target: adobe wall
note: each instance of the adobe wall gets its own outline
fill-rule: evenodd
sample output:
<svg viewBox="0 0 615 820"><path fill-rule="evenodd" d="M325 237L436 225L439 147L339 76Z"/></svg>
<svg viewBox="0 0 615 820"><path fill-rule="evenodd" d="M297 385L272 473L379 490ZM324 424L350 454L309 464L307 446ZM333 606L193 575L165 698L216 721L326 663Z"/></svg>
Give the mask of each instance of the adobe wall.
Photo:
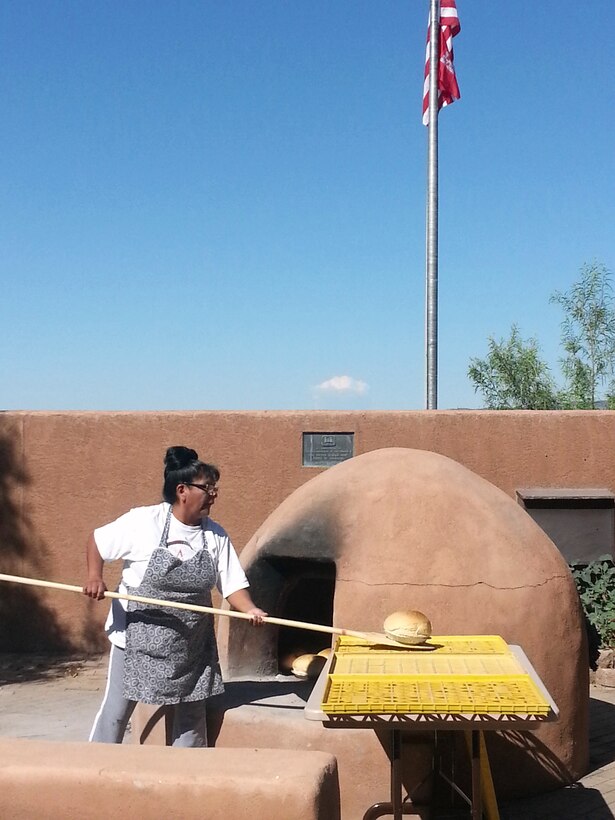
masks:
<svg viewBox="0 0 615 820"><path fill-rule="evenodd" d="M615 413L607 411L551 411L281 412L76 413L8 412L0 413L0 571L81 585L84 574L83 546L90 531L132 507L159 501L163 455L167 445L188 444L222 469L221 492L212 516L227 528L239 552L266 517L293 491L319 472L319 468L302 467L301 438L303 432L354 432L355 455L386 447L404 447L436 451L460 462L514 497L516 488L532 486L571 487L605 487L615 492ZM0 599L0 652L65 648L93 651L105 647L101 629L108 604L96 604L69 593L34 590L2 584Z"/></svg>

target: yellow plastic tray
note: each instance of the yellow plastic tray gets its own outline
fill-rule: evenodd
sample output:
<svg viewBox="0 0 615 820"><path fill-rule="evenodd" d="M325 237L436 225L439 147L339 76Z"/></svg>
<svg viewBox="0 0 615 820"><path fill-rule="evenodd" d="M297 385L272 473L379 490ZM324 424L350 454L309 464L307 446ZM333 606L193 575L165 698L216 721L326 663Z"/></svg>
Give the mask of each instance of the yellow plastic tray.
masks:
<svg viewBox="0 0 615 820"><path fill-rule="evenodd" d="M335 657L332 672L336 675L376 675L380 676L403 675L453 675L457 674L470 675L494 675L525 674L518 660L512 654L504 655L497 654L489 655L463 655L424 653L393 652L375 655L367 653L357 653L341 654Z"/></svg>
<svg viewBox="0 0 615 820"><path fill-rule="evenodd" d="M550 706L530 676L526 674L506 643L500 636L434 636L429 642L439 647L433 650L407 651L377 647L359 639L342 636L337 641L321 707L328 714L500 714L548 715Z"/></svg>
<svg viewBox="0 0 615 820"><path fill-rule="evenodd" d="M469 636L432 636L424 646L425 648L408 646L407 651L418 654L501 654L506 655L511 653L507 644L500 636ZM399 653L407 650L391 648L369 642L364 639L355 638L347 636L341 636L337 641L335 649L337 654L352 654L366 652L370 654L380 654Z"/></svg>
<svg viewBox="0 0 615 820"><path fill-rule="evenodd" d="M399 676L377 679L368 679L364 676L339 676L331 675L329 679L321 709L326 713L385 714L526 714L547 715L551 709L528 675L502 676L427 676L421 677Z"/></svg>

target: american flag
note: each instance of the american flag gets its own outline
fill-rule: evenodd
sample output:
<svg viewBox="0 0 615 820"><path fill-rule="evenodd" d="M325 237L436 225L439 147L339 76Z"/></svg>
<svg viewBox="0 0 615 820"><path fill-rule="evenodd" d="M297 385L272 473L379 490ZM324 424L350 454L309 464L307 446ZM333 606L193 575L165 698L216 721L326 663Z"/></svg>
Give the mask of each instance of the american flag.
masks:
<svg viewBox="0 0 615 820"><path fill-rule="evenodd" d="M441 0L440 17L440 56L438 68L438 110L460 98L460 93L456 78L453 61L453 37L461 31L455 0ZM423 125L429 125L429 99L430 29L428 25L423 98Z"/></svg>

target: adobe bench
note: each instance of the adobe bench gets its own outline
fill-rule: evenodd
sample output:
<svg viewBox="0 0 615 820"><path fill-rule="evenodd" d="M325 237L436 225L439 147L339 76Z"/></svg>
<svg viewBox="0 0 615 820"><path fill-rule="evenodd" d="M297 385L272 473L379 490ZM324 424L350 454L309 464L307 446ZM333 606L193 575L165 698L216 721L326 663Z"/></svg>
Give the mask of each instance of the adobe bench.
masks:
<svg viewBox="0 0 615 820"><path fill-rule="evenodd" d="M148 746L49 742L2 738L0 742L0 817L22 820L44 817L48 820L64 820L68 817L78 817L82 820L117 817L157 820L163 817L180 817L185 820L228 820L244 816L257 820L340 820L340 801L336 758L324 752L234 748L183 749Z"/></svg>

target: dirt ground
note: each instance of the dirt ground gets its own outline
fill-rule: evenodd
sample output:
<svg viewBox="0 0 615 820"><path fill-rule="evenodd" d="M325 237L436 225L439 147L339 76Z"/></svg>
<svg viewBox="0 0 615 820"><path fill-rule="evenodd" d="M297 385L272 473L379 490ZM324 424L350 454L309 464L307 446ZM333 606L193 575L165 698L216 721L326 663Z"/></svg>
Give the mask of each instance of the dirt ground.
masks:
<svg viewBox="0 0 615 820"><path fill-rule="evenodd" d="M0 736L63 741L78 741L87 740L92 723L103 696L106 680L107 656L87 657L51 657L31 655L8 655L0 655Z"/></svg>

